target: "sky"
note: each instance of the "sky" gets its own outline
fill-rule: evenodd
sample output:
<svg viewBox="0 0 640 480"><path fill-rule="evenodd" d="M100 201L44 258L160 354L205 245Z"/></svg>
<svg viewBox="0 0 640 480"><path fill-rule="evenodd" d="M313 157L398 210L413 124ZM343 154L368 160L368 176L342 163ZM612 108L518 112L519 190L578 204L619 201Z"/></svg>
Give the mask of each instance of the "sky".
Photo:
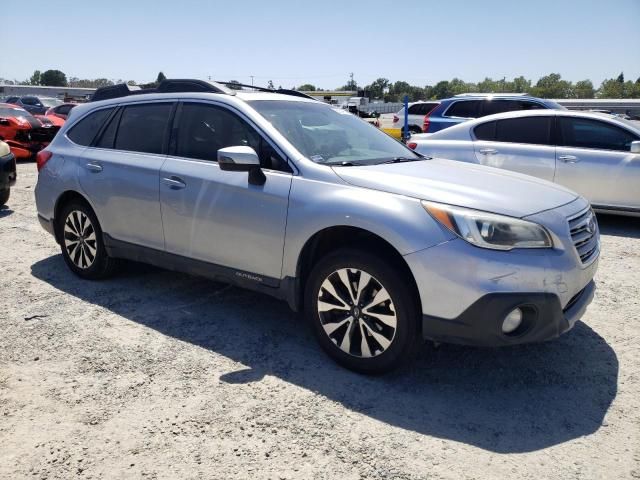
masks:
<svg viewBox="0 0 640 480"><path fill-rule="evenodd" d="M508 79L521 75L536 81L540 76L554 72L571 81L591 79L596 87L604 80L624 72L626 80L640 78L640 0L460 0L366 1L320 0L312 2L266 0L218 1L191 0L167 1L22 0L5 2L0 8L0 46L0 78L24 80L36 70L61 69L68 77L121 79L142 82L154 81L160 70L169 78L232 79L264 86L272 79L276 86L291 87L309 83L329 90L346 84L351 72L360 86L382 77L422 86L457 77L474 83L487 77Z"/></svg>

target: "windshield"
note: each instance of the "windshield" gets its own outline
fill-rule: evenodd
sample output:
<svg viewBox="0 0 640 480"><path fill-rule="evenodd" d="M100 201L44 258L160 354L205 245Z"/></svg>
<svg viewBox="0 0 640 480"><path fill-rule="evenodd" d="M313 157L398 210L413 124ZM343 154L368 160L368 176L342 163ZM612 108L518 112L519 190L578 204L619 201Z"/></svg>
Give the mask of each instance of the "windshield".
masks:
<svg viewBox="0 0 640 480"><path fill-rule="evenodd" d="M62 104L63 103L61 100L53 98L40 98L41 103L45 106L48 107L54 107Z"/></svg>
<svg viewBox="0 0 640 480"><path fill-rule="evenodd" d="M394 139L345 110L338 109L319 102L303 102L268 100L255 100L248 103L267 120L304 155L316 163L330 165L372 165L397 159L418 160L423 158Z"/></svg>
<svg viewBox="0 0 640 480"><path fill-rule="evenodd" d="M0 107L0 117L19 117L30 118L33 116L28 112L20 108L16 108Z"/></svg>

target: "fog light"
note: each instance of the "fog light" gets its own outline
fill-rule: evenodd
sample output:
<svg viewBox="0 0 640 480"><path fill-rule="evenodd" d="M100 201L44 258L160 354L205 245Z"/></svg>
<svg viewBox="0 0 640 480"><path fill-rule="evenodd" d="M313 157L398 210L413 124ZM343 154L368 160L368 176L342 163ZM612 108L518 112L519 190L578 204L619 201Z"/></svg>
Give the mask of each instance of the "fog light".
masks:
<svg viewBox="0 0 640 480"><path fill-rule="evenodd" d="M521 325L523 316L522 310L520 308L516 308L510 312L505 318L502 325L502 329L503 333L508 334L513 332Z"/></svg>

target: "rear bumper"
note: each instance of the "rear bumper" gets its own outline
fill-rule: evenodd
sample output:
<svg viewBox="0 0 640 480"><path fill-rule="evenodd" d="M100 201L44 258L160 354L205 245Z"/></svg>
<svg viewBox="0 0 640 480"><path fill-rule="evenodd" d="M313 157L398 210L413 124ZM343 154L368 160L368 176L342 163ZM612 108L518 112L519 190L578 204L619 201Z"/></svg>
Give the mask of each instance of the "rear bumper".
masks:
<svg viewBox="0 0 640 480"><path fill-rule="evenodd" d="M490 347L511 345L549 340L557 337L571 329L584 313L594 296L595 284L592 280L562 309L559 297L551 293L494 293L485 295L469 307L457 318L447 319L423 315L423 336L427 339L441 342ZM501 329L503 318L517 306L524 312L522 326L512 334L504 334Z"/></svg>
<svg viewBox="0 0 640 480"><path fill-rule="evenodd" d="M3 190L12 186L16 183L17 178L16 163L15 155L12 153L8 153L10 154L0 157L0 190Z"/></svg>

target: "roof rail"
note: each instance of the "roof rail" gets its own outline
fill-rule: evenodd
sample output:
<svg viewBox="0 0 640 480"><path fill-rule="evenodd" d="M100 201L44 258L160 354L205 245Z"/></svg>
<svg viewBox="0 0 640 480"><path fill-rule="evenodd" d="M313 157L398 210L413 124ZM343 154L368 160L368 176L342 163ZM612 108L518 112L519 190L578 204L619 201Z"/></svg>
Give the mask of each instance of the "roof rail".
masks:
<svg viewBox="0 0 640 480"><path fill-rule="evenodd" d="M304 93L294 90L278 88L280 89L273 89L251 85L243 84L233 81L234 82L216 81L216 83L222 84L227 86L232 85L240 87L250 88L259 91L264 92L275 93L300 97L309 99L316 100L316 99Z"/></svg>
<svg viewBox="0 0 640 480"><path fill-rule="evenodd" d="M496 92L494 93L465 93L454 95L454 97L482 97L480 98L496 96L508 97L531 96L527 93L504 93Z"/></svg>
<svg viewBox="0 0 640 480"><path fill-rule="evenodd" d="M217 83L194 79L165 79L155 88L142 89L138 86L132 86L125 84L120 84L98 88L91 97L91 101L96 101L122 97L139 94L162 93L193 92L199 92L220 93L230 95L235 95L235 92L223 85Z"/></svg>

